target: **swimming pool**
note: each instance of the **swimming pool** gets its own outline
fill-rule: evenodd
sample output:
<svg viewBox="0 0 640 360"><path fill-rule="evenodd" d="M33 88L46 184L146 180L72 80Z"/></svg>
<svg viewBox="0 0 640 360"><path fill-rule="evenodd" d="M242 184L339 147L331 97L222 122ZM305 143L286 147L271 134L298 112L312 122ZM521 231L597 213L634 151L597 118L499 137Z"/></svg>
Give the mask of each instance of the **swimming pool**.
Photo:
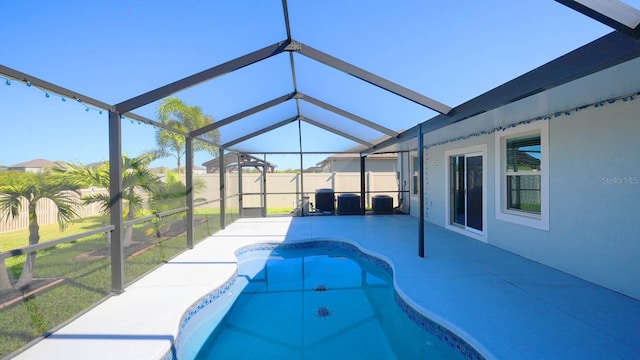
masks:
<svg viewBox="0 0 640 360"><path fill-rule="evenodd" d="M396 358L481 359L479 353L454 334L411 308L393 288L391 267L381 259L364 253L352 245L337 241L312 241L293 244L259 244L239 249L236 253L239 265L237 274L228 282L195 304L183 317L175 347L166 359L251 358L309 359L326 357L384 359Z"/></svg>

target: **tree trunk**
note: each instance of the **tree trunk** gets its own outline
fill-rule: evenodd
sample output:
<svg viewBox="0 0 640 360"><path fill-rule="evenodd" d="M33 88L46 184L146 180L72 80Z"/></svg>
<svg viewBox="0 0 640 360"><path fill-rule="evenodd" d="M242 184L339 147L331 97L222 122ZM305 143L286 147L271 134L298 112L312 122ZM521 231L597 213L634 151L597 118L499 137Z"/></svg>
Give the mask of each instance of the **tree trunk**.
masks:
<svg viewBox="0 0 640 360"><path fill-rule="evenodd" d="M0 291L3 290L7 290L12 289L11 281L10 280L8 276L8 274L5 263L5 259L1 259L0 262Z"/></svg>
<svg viewBox="0 0 640 360"><path fill-rule="evenodd" d="M123 243L123 247L127 247L131 245L132 241L133 229L133 225L130 225L126 227L124 234ZM129 203L129 207L128 211L127 220L133 220L135 217L135 211L133 206L130 201Z"/></svg>
<svg viewBox="0 0 640 360"><path fill-rule="evenodd" d="M28 252L20 277L14 286L15 289L22 290L29 287L32 282L36 256L36 252ZM36 201L30 201L28 206L29 212L29 246L36 245L39 243L40 236L39 235L39 228L36 211Z"/></svg>

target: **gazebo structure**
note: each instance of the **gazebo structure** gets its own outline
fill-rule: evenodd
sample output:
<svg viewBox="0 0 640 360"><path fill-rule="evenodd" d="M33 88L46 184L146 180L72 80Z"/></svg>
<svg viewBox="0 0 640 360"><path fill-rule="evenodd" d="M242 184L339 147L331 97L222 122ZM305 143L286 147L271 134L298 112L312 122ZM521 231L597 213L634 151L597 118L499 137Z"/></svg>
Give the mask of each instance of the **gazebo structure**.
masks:
<svg viewBox="0 0 640 360"><path fill-rule="evenodd" d="M217 157L202 164L206 169L207 173L216 173L220 171L221 167L220 168L221 163L224 164L223 168L227 171L237 171L241 167L250 167L260 171L265 171L272 174L275 171L276 165L262 159L260 159L250 154L229 154L224 154L222 161Z"/></svg>

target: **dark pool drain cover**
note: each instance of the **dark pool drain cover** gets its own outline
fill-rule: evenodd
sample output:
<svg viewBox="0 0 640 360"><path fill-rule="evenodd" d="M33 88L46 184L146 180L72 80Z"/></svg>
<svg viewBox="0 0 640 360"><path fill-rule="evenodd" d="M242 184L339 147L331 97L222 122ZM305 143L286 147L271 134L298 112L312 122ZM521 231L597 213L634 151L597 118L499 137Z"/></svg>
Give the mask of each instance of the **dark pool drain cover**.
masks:
<svg viewBox="0 0 640 360"><path fill-rule="evenodd" d="M324 292L328 290L328 289L325 285L321 284L319 285L317 285L313 290L317 292Z"/></svg>
<svg viewBox="0 0 640 360"><path fill-rule="evenodd" d="M331 311L325 306L319 306L317 310L315 314L314 314L316 317L325 319L332 315L332 311Z"/></svg>

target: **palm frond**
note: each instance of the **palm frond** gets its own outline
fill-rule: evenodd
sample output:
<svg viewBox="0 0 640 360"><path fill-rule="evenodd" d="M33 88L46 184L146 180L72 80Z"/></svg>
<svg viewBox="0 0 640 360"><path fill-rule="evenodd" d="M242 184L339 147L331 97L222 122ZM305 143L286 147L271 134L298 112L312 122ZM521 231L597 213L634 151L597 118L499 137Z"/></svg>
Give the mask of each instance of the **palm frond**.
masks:
<svg viewBox="0 0 640 360"><path fill-rule="evenodd" d="M66 193L62 192L52 196L47 197L55 204L58 211L57 221L61 230L64 230L68 224L72 222L78 215L76 211L77 203L77 197L72 196L71 193Z"/></svg>
<svg viewBox="0 0 640 360"><path fill-rule="evenodd" d="M82 198L82 202L84 205L88 205L96 203L100 204L100 211L104 214L108 214L110 210L110 203L111 199L108 194L92 194Z"/></svg>
<svg viewBox="0 0 640 360"><path fill-rule="evenodd" d="M24 185L6 185L0 187L0 218L6 221L19 216L22 204L22 199L25 198L25 190L28 188Z"/></svg>

